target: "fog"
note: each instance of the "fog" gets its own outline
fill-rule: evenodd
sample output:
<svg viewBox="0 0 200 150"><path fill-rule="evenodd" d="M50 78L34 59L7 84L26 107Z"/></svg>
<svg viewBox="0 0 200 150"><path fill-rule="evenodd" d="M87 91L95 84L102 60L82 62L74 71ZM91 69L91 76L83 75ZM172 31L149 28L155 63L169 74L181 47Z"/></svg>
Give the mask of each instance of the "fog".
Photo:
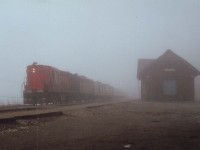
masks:
<svg viewBox="0 0 200 150"><path fill-rule="evenodd" d="M1 53L0 58L1 69L0 80L0 101L9 100L14 97L21 98L22 85L25 80L26 74L26 66L35 61L41 64L53 66L59 69L86 76L92 79L110 84L125 91L134 98L139 98L139 91L138 82L136 77L137 71L137 62L138 58L156 58L163 54L169 48L189 62L195 67L200 70L200 63L199 59L200 53L199 49L200 45L200 1L198 0L100 0L12 0L0 0L0 49Z"/></svg>

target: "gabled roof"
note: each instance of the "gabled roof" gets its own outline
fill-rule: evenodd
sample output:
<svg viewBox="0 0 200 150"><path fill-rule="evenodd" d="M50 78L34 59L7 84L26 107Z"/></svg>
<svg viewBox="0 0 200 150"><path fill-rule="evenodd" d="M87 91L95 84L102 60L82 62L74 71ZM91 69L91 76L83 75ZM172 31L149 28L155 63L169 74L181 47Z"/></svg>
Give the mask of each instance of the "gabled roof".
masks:
<svg viewBox="0 0 200 150"><path fill-rule="evenodd" d="M182 62L180 63L183 63L186 67L191 69L194 73L195 75L199 75L200 73L199 71L188 62L184 59L176 54L171 50L167 49L169 50L166 50L166 52L156 59L139 59L138 62L137 78L140 79L143 72L147 69L153 65L157 62L161 61L165 61L170 63L173 60L177 60Z"/></svg>
<svg viewBox="0 0 200 150"><path fill-rule="evenodd" d="M164 53L156 60L169 60L174 59L178 60L189 63L186 61L186 60L179 56L171 50L169 49L168 49L164 52L166 53Z"/></svg>
<svg viewBox="0 0 200 150"><path fill-rule="evenodd" d="M199 75L200 73L200 71L198 70L192 65L187 61L181 57L179 56L171 50L169 49L167 50L166 51L166 52L158 58L158 60L162 60L166 59L170 61L171 59L172 58L180 61L187 67L191 69L194 73L194 74Z"/></svg>

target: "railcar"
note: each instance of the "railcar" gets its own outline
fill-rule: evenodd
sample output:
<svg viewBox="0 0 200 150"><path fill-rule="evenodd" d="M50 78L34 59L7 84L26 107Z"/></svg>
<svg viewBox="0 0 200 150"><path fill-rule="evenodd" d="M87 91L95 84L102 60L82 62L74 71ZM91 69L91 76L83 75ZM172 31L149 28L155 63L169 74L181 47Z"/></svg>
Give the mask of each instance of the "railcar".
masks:
<svg viewBox="0 0 200 150"><path fill-rule="evenodd" d="M26 69L27 77L23 94L24 100L24 104L36 104L41 103L39 104L47 103L45 104L52 103L60 103L69 101L74 100L80 100L84 99L84 100L100 98L106 98L114 96L114 88L111 86L97 81L93 81L93 80L86 77L77 75L78 74L73 74L69 72L63 71L53 67L44 65L33 64L28 66L27 67L27 71Z"/></svg>

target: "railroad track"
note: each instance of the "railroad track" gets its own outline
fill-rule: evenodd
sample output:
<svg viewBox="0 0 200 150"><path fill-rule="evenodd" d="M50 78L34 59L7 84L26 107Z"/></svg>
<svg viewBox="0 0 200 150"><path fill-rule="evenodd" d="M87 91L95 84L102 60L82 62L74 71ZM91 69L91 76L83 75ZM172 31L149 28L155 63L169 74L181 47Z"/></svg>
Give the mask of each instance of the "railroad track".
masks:
<svg viewBox="0 0 200 150"><path fill-rule="evenodd" d="M24 120L40 118L48 117L59 116L63 114L63 111L72 109L89 108L93 108L100 107L105 105L109 105L113 103L120 102L118 101L111 100L109 101L99 101L83 103L84 102L76 103L69 103L61 105L55 105L37 106L29 106L23 105L15 107L1 108L0 111L0 124L5 124L14 123L18 121L16 120Z"/></svg>
<svg viewBox="0 0 200 150"><path fill-rule="evenodd" d="M82 101L73 101L65 103L60 104L56 104L40 105L18 105L4 106L0 107L0 113L14 112L23 111L34 110L39 109L37 110L42 109L50 109L59 107L68 106L79 105L91 103L104 101L106 100L98 100L94 101L86 101L88 102Z"/></svg>

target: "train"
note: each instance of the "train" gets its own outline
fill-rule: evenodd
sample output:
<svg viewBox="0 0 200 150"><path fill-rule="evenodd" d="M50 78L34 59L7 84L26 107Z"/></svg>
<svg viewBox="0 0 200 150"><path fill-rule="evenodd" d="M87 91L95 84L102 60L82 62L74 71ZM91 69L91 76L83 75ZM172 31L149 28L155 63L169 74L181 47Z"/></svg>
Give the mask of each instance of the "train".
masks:
<svg viewBox="0 0 200 150"><path fill-rule="evenodd" d="M35 63L32 64L27 66L26 73L26 81L24 85L23 96L24 105L25 104L31 104L35 105L37 104L62 103L72 101L88 100L105 99L111 98L119 96L119 90L110 85L97 81L95 81L89 78L77 74L73 74L67 71L60 70L54 67L46 65L42 65Z"/></svg>

